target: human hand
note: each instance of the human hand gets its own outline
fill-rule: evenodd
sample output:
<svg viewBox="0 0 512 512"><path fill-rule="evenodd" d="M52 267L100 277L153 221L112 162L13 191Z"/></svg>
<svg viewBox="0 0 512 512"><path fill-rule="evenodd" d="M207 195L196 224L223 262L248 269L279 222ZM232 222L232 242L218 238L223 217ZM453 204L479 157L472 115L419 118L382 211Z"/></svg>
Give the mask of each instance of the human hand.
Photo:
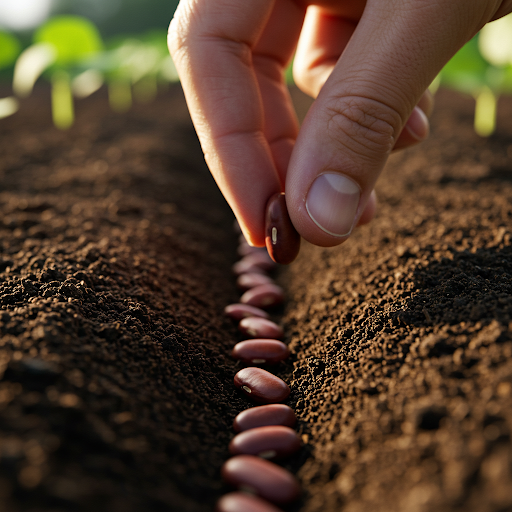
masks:
<svg viewBox="0 0 512 512"><path fill-rule="evenodd" d="M349 236L354 226L370 221L375 211L374 185L391 151L420 141L428 135L428 118L433 103L426 89L447 61L488 22L512 12L512 0L345 0L318 0L312 5L306 0L181 0L169 30L169 47L180 77L191 114L210 170L237 218L247 240L255 246L265 245L265 204L274 193L285 191L288 211L296 230L309 242L322 246L336 246ZM296 47L294 78L299 87L316 98L299 132L299 128L283 77Z"/></svg>

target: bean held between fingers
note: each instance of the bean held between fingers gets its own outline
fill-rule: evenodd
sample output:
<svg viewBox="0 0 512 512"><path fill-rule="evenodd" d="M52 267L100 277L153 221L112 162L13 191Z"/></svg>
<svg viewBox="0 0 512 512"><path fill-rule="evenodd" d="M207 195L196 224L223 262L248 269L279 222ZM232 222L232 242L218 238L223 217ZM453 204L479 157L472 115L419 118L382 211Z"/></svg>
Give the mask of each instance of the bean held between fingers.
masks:
<svg viewBox="0 0 512 512"><path fill-rule="evenodd" d="M254 318L268 319L269 316L267 312L259 308L245 304L237 304L239 303L226 306L224 310L226 315L238 321L242 320L249 317Z"/></svg>
<svg viewBox="0 0 512 512"><path fill-rule="evenodd" d="M260 317L246 317L241 320L239 324L239 330L244 334L252 338L273 339L281 339L284 335L283 329L280 326L268 319Z"/></svg>
<svg viewBox="0 0 512 512"><path fill-rule="evenodd" d="M271 197L267 204L265 229L266 227L266 232L265 241L268 253L274 262L282 264L288 264L295 260L299 252L301 240L300 236L291 222L286 206L285 193L280 193Z"/></svg>
<svg viewBox="0 0 512 512"><path fill-rule="evenodd" d="M283 468L271 462L252 455L238 455L228 460L222 467L221 473L226 482L238 488L250 489L263 498L271 502L280 504L294 501L300 494L300 488L298 483L294 476Z"/></svg>
<svg viewBox="0 0 512 512"><path fill-rule="evenodd" d="M216 512L282 512L282 511L270 503L258 497L242 492L232 492L221 497L216 506Z"/></svg>
<svg viewBox="0 0 512 512"><path fill-rule="evenodd" d="M285 426L264 426L245 431L240 433L233 438L229 445L229 450L232 455L243 454L255 455L270 460L283 458L291 455L301 448L301 442L296 432L290 428Z"/></svg>
<svg viewBox="0 0 512 512"><path fill-rule="evenodd" d="M240 299L240 302L264 309L273 307L281 304L284 300L284 293L282 288L275 284L263 284L250 289L244 293Z"/></svg>
<svg viewBox="0 0 512 512"><path fill-rule="evenodd" d="M237 279L237 285L240 290L246 291L257 286L265 284L272 284L273 280L268 276L264 274L256 273L242 273Z"/></svg>
<svg viewBox="0 0 512 512"><path fill-rule="evenodd" d="M276 403L284 401L290 395L290 389L284 381L267 371L256 367L249 367L241 370L234 376L234 385L241 390L254 401L258 403Z"/></svg>
<svg viewBox="0 0 512 512"><path fill-rule="evenodd" d="M233 423L233 429L237 432L241 432L258 427L274 425L280 425L292 427L296 424L296 417L294 411L289 406L282 404L270 404L250 408L243 411L236 416Z"/></svg>
<svg viewBox="0 0 512 512"><path fill-rule="evenodd" d="M289 357L290 353L287 346L283 342L273 339L254 339L240 342L235 345L232 351L232 357L241 361L246 364L274 364L284 360Z"/></svg>

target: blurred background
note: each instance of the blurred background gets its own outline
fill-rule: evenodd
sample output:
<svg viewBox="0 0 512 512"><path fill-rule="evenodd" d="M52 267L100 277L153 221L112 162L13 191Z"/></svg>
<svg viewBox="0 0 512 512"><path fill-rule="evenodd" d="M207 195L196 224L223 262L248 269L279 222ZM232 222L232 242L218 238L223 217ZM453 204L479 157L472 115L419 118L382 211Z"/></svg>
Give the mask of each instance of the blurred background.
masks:
<svg viewBox="0 0 512 512"><path fill-rule="evenodd" d="M73 102L77 99L84 98L105 86L108 90L110 105L114 111L124 112L131 108L132 100L149 102L170 83L179 79L166 45L167 27L180 0L0 0L0 87L0 119L14 114L19 108L23 99L31 94L35 84L41 79L51 83L53 118L56 126L65 130L74 123ZM448 87L475 98L474 126L477 133L484 137L492 135L496 128L496 115L500 96L512 94L512 14L485 26L445 67L431 86L432 93L440 86ZM287 68L286 78L289 84L293 83L291 68Z"/></svg>
<svg viewBox="0 0 512 512"><path fill-rule="evenodd" d="M5 29L16 32L21 36L29 37L31 31L52 15L61 14L72 14L86 17L95 23L103 37L108 39L113 36L142 32L151 29L166 29L180 0L0 0L0 29Z"/></svg>

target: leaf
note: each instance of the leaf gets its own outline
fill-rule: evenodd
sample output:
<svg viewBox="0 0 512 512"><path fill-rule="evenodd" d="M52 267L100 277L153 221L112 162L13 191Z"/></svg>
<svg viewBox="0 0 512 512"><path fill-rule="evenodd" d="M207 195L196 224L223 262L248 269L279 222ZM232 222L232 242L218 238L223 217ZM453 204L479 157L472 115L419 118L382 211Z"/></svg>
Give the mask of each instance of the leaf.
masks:
<svg viewBox="0 0 512 512"><path fill-rule="evenodd" d="M469 94L474 94L482 88L486 84L485 79L485 73L490 66L480 54L478 47L478 41L476 36L464 46L457 53L445 66L442 70L440 75L441 79L441 84Z"/></svg>
<svg viewBox="0 0 512 512"><path fill-rule="evenodd" d="M55 62L56 56L56 52L53 45L46 43L40 43L31 46L24 50L18 58L15 64L13 82L13 89L16 95L20 97L25 97L30 94L37 80L45 70Z"/></svg>
<svg viewBox="0 0 512 512"><path fill-rule="evenodd" d="M500 67L512 64L512 15L508 15L484 26L480 32L478 43L481 54L488 62L495 66Z"/></svg>
<svg viewBox="0 0 512 512"><path fill-rule="evenodd" d="M70 65L75 64L86 58L91 57L103 49L103 44L98 30L94 24L87 19L77 16L59 16L51 19L41 26L36 32L33 39L37 43L45 43L52 44L57 52L56 65L62 67L66 67Z"/></svg>
<svg viewBox="0 0 512 512"><path fill-rule="evenodd" d="M21 51L21 44L17 38L11 34L4 31L0 31L0 69L7 67L13 64Z"/></svg>

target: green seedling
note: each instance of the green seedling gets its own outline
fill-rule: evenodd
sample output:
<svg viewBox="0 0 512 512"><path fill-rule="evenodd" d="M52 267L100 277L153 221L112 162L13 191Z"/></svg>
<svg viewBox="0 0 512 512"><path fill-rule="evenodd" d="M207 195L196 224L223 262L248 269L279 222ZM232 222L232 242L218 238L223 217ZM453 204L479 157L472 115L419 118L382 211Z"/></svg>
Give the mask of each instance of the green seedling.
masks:
<svg viewBox="0 0 512 512"><path fill-rule="evenodd" d="M9 33L4 31L0 31L0 70L3 69L8 68L13 65L21 51L21 44L16 37ZM0 119L7 117L15 113L19 107L19 101L13 96L9 96L4 98L0 98Z"/></svg>
<svg viewBox="0 0 512 512"><path fill-rule="evenodd" d="M14 75L13 86L15 93L21 97L27 96L31 92L36 81L43 72L47 70L50 75L52 87L52 113L54 124L61 129L68 129L74 123L74 112L72 92L72 78L82 64L103 49L103 44L97 28L87 19L76 16L59 16L51 19L41 26L34 34L34 44L25 50L20 56L16 64Z"/></svg>
<svg viewBox="0 0 512 512"><path fill-rule="evenodd" d="M471 95L475 98L475 109L474 126L476 133L482 136L488 136L495 132L497 104L500 95L512 92L512 16L508 16L487 25L452 58L440 73L440 84Z"/></svg>

